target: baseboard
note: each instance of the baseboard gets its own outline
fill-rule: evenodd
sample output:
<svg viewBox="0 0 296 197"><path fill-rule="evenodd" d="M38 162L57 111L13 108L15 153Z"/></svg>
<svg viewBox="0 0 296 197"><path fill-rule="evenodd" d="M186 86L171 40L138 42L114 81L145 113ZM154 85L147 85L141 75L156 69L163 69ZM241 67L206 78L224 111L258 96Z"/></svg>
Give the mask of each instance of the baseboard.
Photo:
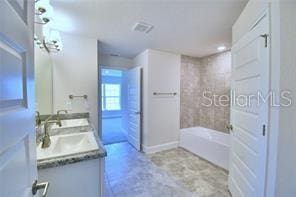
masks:
<svg viewBox="0 0 296 197"><path fill-rule="evenodd" d="M173 142L172 142L159 145L153 146L147 146L143 145L143 152L145 152L147 154L155 153L158 152L171 149L176 148L179 146L179 142L177 141Z"/></svg>

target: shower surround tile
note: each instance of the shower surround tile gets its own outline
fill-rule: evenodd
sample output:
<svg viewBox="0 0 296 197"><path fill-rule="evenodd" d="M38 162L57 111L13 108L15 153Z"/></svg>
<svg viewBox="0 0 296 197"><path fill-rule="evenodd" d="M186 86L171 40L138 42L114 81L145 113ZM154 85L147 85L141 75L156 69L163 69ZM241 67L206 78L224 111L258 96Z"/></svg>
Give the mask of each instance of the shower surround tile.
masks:
<svg viewBox="0 0 296 197"><path fill-rule="evenodd" d="M228 96L230 95L230 85L231 59L231 55L230 51L217 54L207 57L201 59L201 70L200 74L201 80L206 83L201 83L201 89L204 90L210 91L212 96L212 100L217 104L207 107L200 107L200 114L203 114L205 120L209 120L200 123L200 126L208 128L213 129L227 133L230 133L226 128L227 124L229 124L230 120L230 116L228 112L230 108L230 100L219 103L219 96L225 95ZM207 113L208 109L205 108L210 108L211 113ZM217 95L215 100L213 95ZM203 106L203 103L199 104Z"/></svg>
<svg viewBox="0 0 296 197"><path fill-rule="evenodd" d="M196 58L185 56L181 56L181 109L180 122L181 128L185 128L199 126L216 130L227 133L229 132L226 128L230 120L230 107L229 105L230 101L223 101L221 105L214 105L208 106L209 102L208 97L214 102L218 104L219 98L218 96L225 95L230 99L230 87L231 65L231 54L229 50L225 52L202 58ZM218 95L214 101L213 95ZM226 97L222 98L226 100Z"/></svg>
<svg viewBox="0 0 296 197"><path fill-rule="evenodd" d="M200 63L198 59L196 58L185 56L181 56L181 103L180 107L181 111L180 116L181 117L180 122L181 128L185 128L192 127L199 125L200 120L199 113L199 105L200 91L199 87L200 81L200 71L199 66L200 68Z"/></svg>

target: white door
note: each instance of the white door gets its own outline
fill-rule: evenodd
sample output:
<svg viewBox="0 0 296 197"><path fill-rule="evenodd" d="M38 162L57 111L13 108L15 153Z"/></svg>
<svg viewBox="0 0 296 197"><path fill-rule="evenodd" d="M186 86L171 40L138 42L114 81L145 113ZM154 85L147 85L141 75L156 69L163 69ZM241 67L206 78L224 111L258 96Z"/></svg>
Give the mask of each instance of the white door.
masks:
<svg viewBox="0 0 296 197"><path fill-rule="evenodd" d="M31 190L33 181L37 178L36 157L34 110L35 96L34 92L33 37L34 1L16 0L1 0L0 3L0 197L25 197L32 196Z"/></svg>
<svg viewBox="0 0 296 197"><path fill-rule="evenodd" d="M233 46L232 51L232 75L231 88L236 97L236 102L231 108L231 122L233 129L231 132L231 154L229 178L229 188L233 197L264 197L265 182L266 160L268 128L268 111L269 103L259 99L255 96L252 96L251 100L239 95L259 95L267 95L269 90L269 44L266 35L269 35L269 22L267 13L246 35ZM246 101L250 103L244 103Z"/></svg>
<svg viewBox="0 0 296 197"><path fill-rule="evenodd" d="M128 92L127 97L128 95L127 118L128 124L127 128L128 138L128 142L132 145L138 150L141 150L141 69L140 67L136 67L127 71L128 83Z"/></svg>

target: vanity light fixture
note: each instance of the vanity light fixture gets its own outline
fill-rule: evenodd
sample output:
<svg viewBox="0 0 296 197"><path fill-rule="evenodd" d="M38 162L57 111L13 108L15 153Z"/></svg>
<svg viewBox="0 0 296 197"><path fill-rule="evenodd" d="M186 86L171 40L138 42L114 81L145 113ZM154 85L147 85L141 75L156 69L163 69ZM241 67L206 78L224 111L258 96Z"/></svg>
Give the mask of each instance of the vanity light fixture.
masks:
<svg viewBox="0 0 296 197"><path fill-rule="evenodd" d="M51 41L52 42L55 44L61 43L61 37L59 32L55 30L52 30L50 33L50 37L49 38Z"/></svg>
<svg viewBox="0 0 296 197"><path fill-rule="evenodd" d="M41 15L46 12L46 9L42 7L39 7L35 10L38 11L34 13L37 15Z"/></svg>
<svg viewBox="0 0 296 197"><path fill-rule="evenodd" d="M49 36L46 40L45 45L49 50L51 52L56 52L61 51L63 46L62 44L61 37L59 32L55 30L51 30Z"/></svg>
<svg viewBox="0 0 296 197"><path fill-rule="evenodd" d="M40 49L44 49L43 42L39 40L37 36L35 34L34 36L34 42Z"/></svg>
<svg viewBox="0 0 296 197"><path fill-rule="evenodd" d="M44 34L45 39L43 40L43 44L47 52L58 52L62 50L63 46L61 37L60 32L59 32L55 30L51 30L49 31L45 31L48 33ZM46 27L45 29L47 29Z"/></svg>
<svg viewBox="0 0 296 197"><path fill-rule="evenodd" d="M42 17L41 19L42 20L34 23L39 24L40 24L44 25L50 22L50 19L46 17Z"/></svg>
<svg viewBox="0 0 296 197"><path fill-rule="evenodd" d="M36 21L35 23L40 24L44 24L42 25L49 23L52 19L54 14L53 13L53 9L49 2L49 0L37 0L39 1L35 1L35 14L40 17L36 17L40 19L40 21Z"/></svg>
<svg viewBox="0 0 296 197"><path fill-rule="evenodd" d="M39 1L35 1L35 10L39 11L37 12L45 13L51 6L49 0L37 0Z"/></svg>
<svg viewBox="0 0 296 197"><path fill-rule="evenodd" d="M61 37L59 32L55 30L51 30L49 26L50 25L45 25L46 24L52 21L53 21L54 11L53 13L53 8L50 4L49 0L35 0L35 13L37 17L36 17L38 21L35 21L35 23L44 25L42 28L43 30L43 34L42 38L37 38L37 36L34 37L35 42L37 46L41 49L45 49L48 53L53 52L58 52L62 50L63 46L61 41Z"/></svg>
<svg viewBox="0 0 296 197"><path fill-rule="evenodd" d="M44 26L43 31L44 39L40 40L38 38L35 34L34 39L35 43L40 49L44 49L49 53L56 53L62 50L63 47L60 35L58 31L54 30L51 30L51 32L47 26Z"/></svg>

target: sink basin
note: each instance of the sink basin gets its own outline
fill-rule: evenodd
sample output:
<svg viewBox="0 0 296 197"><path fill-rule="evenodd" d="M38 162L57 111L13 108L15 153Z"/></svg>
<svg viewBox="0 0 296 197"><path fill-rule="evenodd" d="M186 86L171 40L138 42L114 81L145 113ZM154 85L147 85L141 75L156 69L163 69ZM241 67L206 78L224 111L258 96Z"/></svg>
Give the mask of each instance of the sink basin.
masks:
<svg viewBox="0 0 296 197"><path fill-rule="evenodd" d="M75 119L61 120L61 122L62 126L60 128L58 125L54 124L52 125L51 129L66 128L77 127L84 126L88 126L89 124L88 120L86 118L82 118L80 119Z"/></svg>
<svg viewBox="0 0 296 197"><path fill-rule="evenodd" d="M94 132L84 132L82 133L77 133L73 134L61 135L51 136L51 143L50 147L43 149L41 147L41 142L37 148L37 160L41 160L53 158L63 156L73 155L74 154L86 152L99 149L93 133Z"/></svg>

